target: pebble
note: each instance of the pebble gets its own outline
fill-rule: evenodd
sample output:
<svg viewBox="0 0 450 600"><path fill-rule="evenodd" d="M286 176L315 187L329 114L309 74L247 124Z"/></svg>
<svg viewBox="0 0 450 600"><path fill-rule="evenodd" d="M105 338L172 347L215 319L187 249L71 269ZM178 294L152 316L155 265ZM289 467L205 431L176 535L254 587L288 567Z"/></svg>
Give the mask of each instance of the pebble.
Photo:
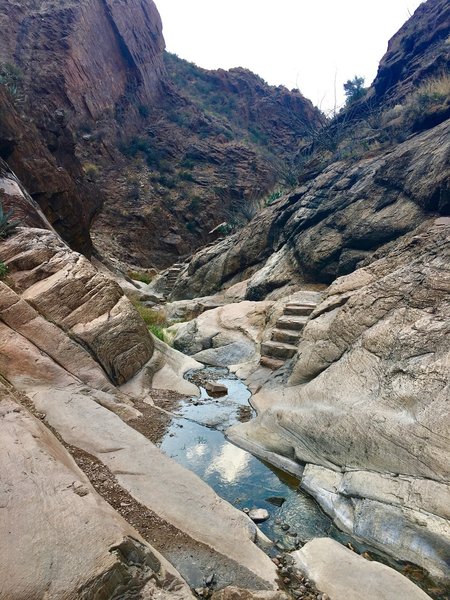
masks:
<svg viewBox="0 0 450 600"><path fill-rule="evenodd" d="M279 566L280 564L279 560L276 558L272 558L272 562L276 565Z"/></svg>
<svg viewBox="0 0 450 600"><path fill-rule="evenodd" d="M281 519L277 518L275 520L275 524L280 525L281 523Z"/></svg>
<svg viewBox="0 0 450 600"><path fill-rule="evenodd" d="M281 529L284 531L288 531L290 527L287 523L283 523L281 526Z"/></svg>
<svg viewBox="0 0 450 600"><path fill-rule="evenodd" d="M283 580L283 581L286 585L290 583L291 582L290 578L286 577Z"/></svg>

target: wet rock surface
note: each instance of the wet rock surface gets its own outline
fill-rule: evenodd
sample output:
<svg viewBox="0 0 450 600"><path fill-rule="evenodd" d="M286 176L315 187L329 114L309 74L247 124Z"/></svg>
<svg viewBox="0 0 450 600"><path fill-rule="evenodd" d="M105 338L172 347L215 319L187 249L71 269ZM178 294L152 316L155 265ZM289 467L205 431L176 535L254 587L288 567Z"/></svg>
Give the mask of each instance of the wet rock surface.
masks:
<svg viewBox="0 0 450 600"><path fill-rule="evenodd" d="M449 289L448 284L449 218L440 218L430 227L425 225L368 266L336 281L312 316L299 347L299 355L287 387L281 387L276 382L264 388L252 399L260 415L252 422L234 427L228 434L233 441L258 453L258 446L289 457L294 453L298 460L323 467L306 467L303 484L342 529L399 558L421 565L438 577L447 577L450 536L447 510L449 462L445 440L449 437L447 413L449 353L448 340Z"/></svg>

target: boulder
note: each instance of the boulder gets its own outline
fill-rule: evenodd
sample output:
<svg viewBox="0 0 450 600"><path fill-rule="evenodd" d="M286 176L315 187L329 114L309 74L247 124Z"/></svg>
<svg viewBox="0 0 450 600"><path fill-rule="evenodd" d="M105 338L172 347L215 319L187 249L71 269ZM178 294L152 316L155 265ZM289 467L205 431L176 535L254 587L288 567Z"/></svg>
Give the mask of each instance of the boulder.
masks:
<svg viewBox="0 0 450 600"><path fill-rule="evenodd" d="M254 509L251 509L248 514L250 518L251 519L256 523L264 522L264 521L268 520L270 516L268 511L265 509L258 508Z"/></svg>
<svg viewBox="0 0 450 600"><path fill-rule="evenodd" d="M431 600L428 595L401 574L389 567L380 563L369 561L346 548L334 540L327 538L317 538L305 544L302 549L292 553L294 560L294 566L313 582L319 590L333 600L397 600Z"/></svg>
<svg viewBox="0 0 450 600"><path fill-rule="evenodd" d="M219 396L226 395L228 391L228 389L226 385L215 382L210 382L205 383L205 388L207 392L213 395L217 395Z"/></svg>
<svg viewBox="0 0 450 600"><path fill-rule="evenodd" d="M174 347L182 352L192 355L196 360L208 365L230 367L235 367L247 363L257 364L259 360L259 344L268 319L268 312L272 306L272 302L253 302L245 301L231 304L204 312L203 314L178 329L174 342Z"/></svg>
<svg viewBox="0 0 450 600"><path fill-rule="evenodd" d="M84 348L88 350L106 372L112 382L120 384L131 378L150 358L153 352L153 341L142 319L115 281L98 272L86 258L72 251L53 232L36 229L22 229L1 244L0 258L6 263L17 294L30 305L45 319L53 323Z"/></svg>

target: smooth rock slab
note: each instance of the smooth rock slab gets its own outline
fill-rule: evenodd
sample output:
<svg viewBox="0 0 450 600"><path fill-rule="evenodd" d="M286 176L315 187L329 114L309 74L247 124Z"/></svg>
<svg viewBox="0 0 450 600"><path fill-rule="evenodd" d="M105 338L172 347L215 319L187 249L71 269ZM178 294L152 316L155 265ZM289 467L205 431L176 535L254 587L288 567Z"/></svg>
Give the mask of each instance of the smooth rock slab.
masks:
<svg viewBox="0 0 450 600"><path fill-rule="evenodd" d="M47 428L15 401L14 394L0 385L0 547L3 555L0 564L0 599L5 600L30 600L34 599L63 600L127 598L186 600L192 597L188 587L176 571L162 556L143 540L136 530L130 525L99 496L66 450Z"/></svg>
<svg viewBox="0 0 450 600"><path fill-rule="evenodd" d="M331 600L431 600L428 595L401 574L382 564L369 561L351 551L335 541L328 538L317 538L307 543L301 550L293 553L296 567L310 579L314 582L317 588L328 595Z"/></svg>

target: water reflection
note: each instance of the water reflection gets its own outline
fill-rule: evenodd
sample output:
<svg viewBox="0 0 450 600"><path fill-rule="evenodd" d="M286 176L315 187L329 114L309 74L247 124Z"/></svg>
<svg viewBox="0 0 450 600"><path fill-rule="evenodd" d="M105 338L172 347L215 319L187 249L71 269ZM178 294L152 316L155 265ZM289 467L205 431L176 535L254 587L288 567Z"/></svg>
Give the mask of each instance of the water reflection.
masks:
<svg viewBox="0 0 450 600"><path fill-rule="evenodd" d="M297 540L305 541L318 536L329 535L333 528L330 520L320 509L313 499L298 490L299 480L261 461L246 451L233 445L224 438L223 431L238 421L240 407L247 405L250 393L240 380L221 378L219 383L224 383L228 389L228 395L220 398L210 398L202 389L202 395L197 404L187 401L182 404L178 412L183 418L172 422L160 446L165 453L196 474L213 488L220 496L239 508L262 507L268 510L271 518L260 526L264 533L274 540L279 540L285 547L293 549ZM265 500L274 496L285 499L282 506L277 506ZM291 528L288 535L280 527L280 522L290 522Z"/></svg>
<svg viewBox="0 0 450 600"><path fill-rule="evenodd" d="M215 471L224 483L231 484L242 478L243 475L248 468L250 457L249 453L239 448L228 443L222 445L219 453L212 461L206 470L207 477Z"/></svg>

